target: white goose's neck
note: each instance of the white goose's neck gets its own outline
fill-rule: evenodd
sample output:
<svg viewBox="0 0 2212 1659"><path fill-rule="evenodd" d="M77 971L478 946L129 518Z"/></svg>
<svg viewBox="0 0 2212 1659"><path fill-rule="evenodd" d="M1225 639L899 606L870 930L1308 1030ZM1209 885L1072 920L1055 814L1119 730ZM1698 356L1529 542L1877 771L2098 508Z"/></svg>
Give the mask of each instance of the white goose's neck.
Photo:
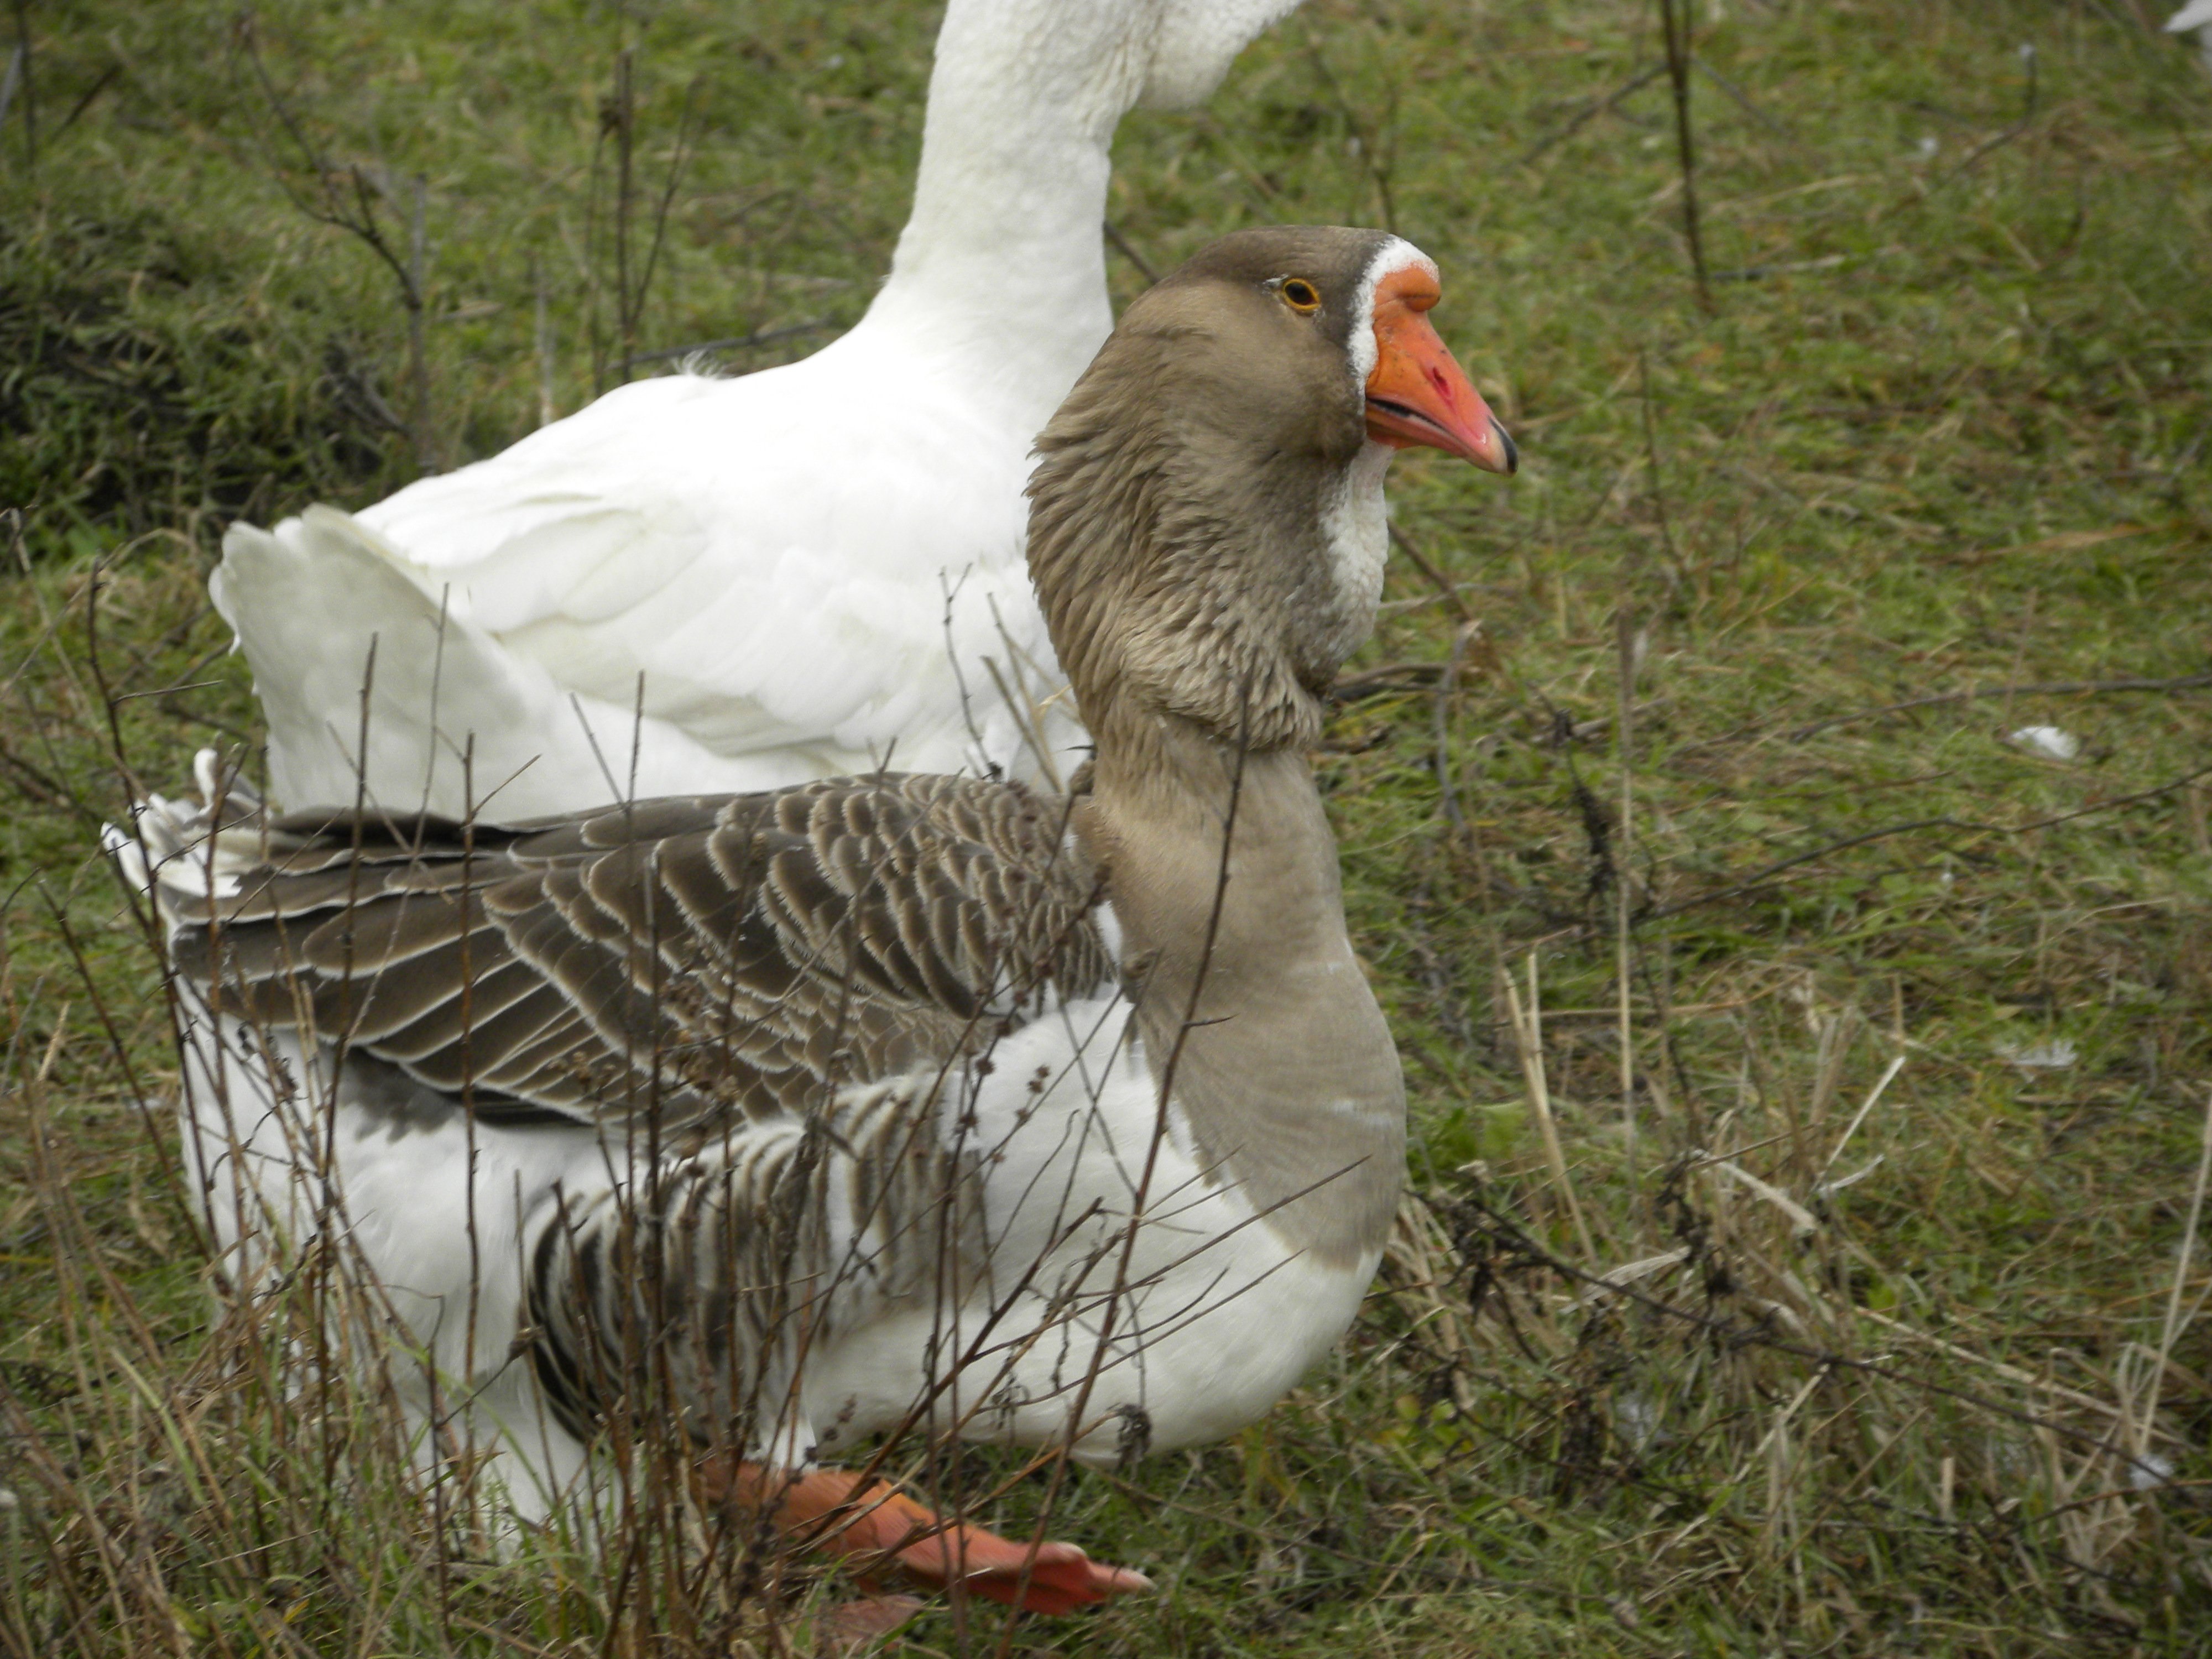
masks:
<svg viewBox="0 0 2212 1659"><path fill-rule="evenodd" d="M971 394L1008 399L1008 415L1030 429L1042 425L1110 331L1102 235L1113 131L1144 89L1154 0L1095 0L1079 6L1044 6L1036 0L952 0L938 42L913 210L897 246L890 277L870 311L869 323L896 328L913 349L958 359Z"/></svg>

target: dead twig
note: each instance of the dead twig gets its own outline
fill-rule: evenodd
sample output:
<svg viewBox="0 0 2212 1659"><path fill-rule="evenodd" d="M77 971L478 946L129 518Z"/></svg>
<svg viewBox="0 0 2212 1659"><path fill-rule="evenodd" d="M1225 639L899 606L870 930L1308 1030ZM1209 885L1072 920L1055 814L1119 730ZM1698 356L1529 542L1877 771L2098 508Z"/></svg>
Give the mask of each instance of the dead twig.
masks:
<svg viewBox="0 0 2212 1659"><path fill-rule="evenodd" d="M1309 39L1309 56L1318 78L1322 82L1352 137L1355 152L1375 189L1384 228L1395 234L1398 229L1392 180L1395 161L1395 132L1400 92L1395 78L1388 82L1387 101L1379 120L1371 127L1362 118L1361 106L1349 96L1332 70L1317 41Z"/></svg>
<svg viewBox="0 0 2212 1659"><path fill-rule="evenodd" d="M1579 1268L1543 1248L1510 1217L1479 1199L1471 1199L1468 1206L1486 1219L1495 1237L1520 1258L1579 1285L1631 1301L1650 1311L1713 1334L1717 1345L1753 1346L1796 1358L1827 1370L1855 1372L1945 1398L2051 1434L2133 1465L2154 1479L2164 1480L2166 1472L2112 1444L2110 1439L1966 1389L1911 1375L1880 1361L1864 1359L1775 1336L1768 1325L1741 1323L1680 1306L1610 1274ZM2117 1417L2114 1408L2082 1395L2081 1400ZM1850 1311L1895 1325L1869 1310L1855 1307ZM1953 1346L1923 1336L1947 1351Z"/></svg>
<svg viewBox="0 0 2212 1659"><path fill-rule="evenodd" d="M28 17L28 0L15 0L14 8L17 40L4 83L0 83L0 123L3 123L13 98L20 96L22 106L24 162L27 172L36 170L38 155L38 142L33 51Z"/></svg>
<svg viewBox="0 0 2212 1659"><path fill-rule="evenodd" d="M1623 100L1667 72L1668 65L1662 62L1642 70L1609 94L1589 100L1561 126L1537 141L1517 158L1522 166L1531 165L1551 149L1565 141L1593 118L1614 108Z"/></svg>
<svg viewBox="0 0 2212 1659"><path fill-rule="evenodd" d="M119 63L108 66L76 100L61 122L55 127L52 137L57 139L68 131L86 112L95 100L121 76L123 70ZM0 99L0 119L4 119L4 99Z"/></svg>
<svg viewBox="0 0 2212 1659"><path fill-rule="evenodd" d="M616 372L626 375L630 369L645 364L680 360L696 356L733 352L763 346L836 327L835 319L819 319L756 331L750 334L637 353L625 358L615 366Z"/></svg>
<svg viewBox="0 0 2212 1659"><path fill-rule="evenodd" d="M419 471L437 471L435 450L430 434L430 392L427 336L427 182L418 175L413 179L410 199L404 204L395 181L380 169L374 173L357 164L339 167L325 157L309 137L296 111L276 87L261 53L251 13L239 19L236 36L267 106L295 156L292 167L313 181L313 194L295 184L291 172L281 161L271 168L272 176L294 208L312 221L343 231L362 243L393 276L407 320L412 416L406 425ZM385 232L378 204L379 198L407 217L409 247L404 257Z"/></svg>
<svg viewBox="0 0 2212 1659"><path fill-rule="evenodd" d="M1457 800L1449 755L1450 711L1458 681L1459 668L1468 643L1481 625L1469 621L1455 631L1449 653L1440 677L1435 700L1434 725L1434 763L1445 819L1453 830L1463 830L1467 826Z"/></svg>
<svg viewBox="0 0 2212 1659"><path fill-rule="evenodd" d="M587 246L595 240L590 225L598 220L601 160L609 139L614 141L616 173L613 229L615 331L621 356L611 365L600 330L596 275L591 283L591 308L596 390L604 390L609 374L626 379L634 364L656 359L636 349L647 295L665 247L668 217L691 151L700 81L696 76L685 88L672 154L653 212L651 239L641 261L633 255L637 196L635 47L625 46L617 52L612 89L600 105L599 135L594 149L586 234Z"/></svg>
<svg viewBox="0 0 2212 1659"><path fill-rule="evenodd" d="M2019 49L2027 79L2021 114L2012 125L1980 144L1937 184L1948 184L1964 175L1990 154L2023 136L2032 125L2038 112L2039 87L2039 57L2033 44L2023 44Z"/></svg>
<svg viewBox="0 0 2212 1659"><path fill-rule="evenodd" d="M2103 681L2039 683L1996 686L1930 695L1836 716L1778 734L1784 741L1802 742L1834 728L1900 712L1993 697L2027 696L2074 696L2180 690L2212 686L2212 672L2168 678L2127 678ZM1760 736L1770 728L1747 726L1681 745L1675 753L1690 753Z"/></svg>
<svg viewBox="0 0 2212 1659"><path fill-rule="evenodd" d="M1133 266L1147 284L1156 283L1159 280L1156 270L1136 249L1111 220L1103 222L1103 231L1109 245Z"/></svg>
<svg viewBox="0 0 2212 1659"><path fill-rule="evenodd" d="M1794 130L1763 109L1741 88L1715 70L1704 58L1694 58L1692 65L1754 120L1778 136L1792 143L1799 142Z"/></svg>
<svg viewBox="0 0 2212 1659"><path fill-rule="evenodd" d="M1532 1113L1535 1116L1547 1165L1565 1201L1576 1236L1587 1260L1597 1260L1593 1238L1578 1201L1565 1160L1553 1108L1544 1055L1541 1024L1542 1013L1537 956L1532 950L1527 957L1528 1000L1524 1006L1510 969L1499 963L1499 980Z"/></svg>
<svg viewBox="0 0 2212 1659"><path fill-rule="evenodd" d="M1644 913L1642 921L1662 920L1711 902L1742 895L1768 884L1773 876L1838 852L1881 839L1929 829L1948 829L1967 834L2014 836L2056 826L2086 817L2168 794L2212 774L2211 763L2160 786L2017 826L1976 822L1946 817L1910 821L1835 841L1813 851L1777 861L1731 886Z"/></svg>
<svg viewBox="0 0 2212 1659"><path fill-rule="evenodd" d="M2200 1152L2188 1212L2163 1318L2156 1364L2151 1370L2147 1401L2135 1425L2133 1453L2137 1462L2147 1462L2161 1388L2178 1336L2187 1322L2182 1311L2182 1304L2203 1211L2209 1176L2212 1177L2212 1096L2208 1096L2206 1113L2201 1130Z"/></svg>
<svg viewBox="0 0 2212 1659"><path fill-rule="evenodd" d="M1394 521L1389 527L1390 540L1435 587L1440 596L1453 611L1462 624L1474 623L1478 620L1458 591L1428 558L1419 546Z"/></svg>
<svg viewBox="0 0 2212 1659"><path fill-rule="evenodd" d="M1339 706L1375 696L1419 691L1440 682L1443 666L1437 663L1403 661L1384 665L1338 679L1330 694L1332 702Z"/></svg>
<svg viewBox="0 0 2212 1659"><path fill-rule="evenodd" d="M1699 306L1709 313L1714 310L1704 248L1697 192L1696 157L1691 106L1692 21L1688 15L1687 0L1659 0L1667 55L1666 66L1673 92L1678 151L1683 189L1684 223L1692 258Z"/></svg>

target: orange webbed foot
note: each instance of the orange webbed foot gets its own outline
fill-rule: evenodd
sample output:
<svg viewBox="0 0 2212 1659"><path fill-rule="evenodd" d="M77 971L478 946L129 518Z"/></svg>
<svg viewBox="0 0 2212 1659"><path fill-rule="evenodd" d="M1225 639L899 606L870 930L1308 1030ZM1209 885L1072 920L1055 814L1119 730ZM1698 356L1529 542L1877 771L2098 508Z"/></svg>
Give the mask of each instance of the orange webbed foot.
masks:
<svg viewBox="0 0 2212 1659"><path fill-rule="evenodd" d="M753 1464L738 1464L732 1475L725 1462L715 1472L702 1471L710 1494L757 1504L774 1500L778 1528L799 1535L809 1547L846 1557L876 1558L862 1563L862 1582L889 1571L938 1588L958 1583L974 1593L1032 1612L1054 1615L1152 1586L1143 1574L1091 1560L1079 1547L1066 1542L1018 1543L978 1527L948 1521L888 1484L824 1469L801 1474L780 1474Z"/></svg>

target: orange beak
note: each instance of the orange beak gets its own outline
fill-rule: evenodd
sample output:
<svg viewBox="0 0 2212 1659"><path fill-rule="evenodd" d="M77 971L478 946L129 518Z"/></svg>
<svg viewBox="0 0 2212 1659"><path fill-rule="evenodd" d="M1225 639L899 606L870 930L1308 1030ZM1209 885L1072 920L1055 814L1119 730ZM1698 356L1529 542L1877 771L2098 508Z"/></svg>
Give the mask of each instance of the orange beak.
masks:
<svg viewBox="0 0 2212 1659"><path fill-rule="evenodd" d="M1425 270L1409 266L1385 277L1375 290L1373 325L1377 348L1376 364L1366 383L1366 428L1370 440L1396 447L1431 446L1496 473L1510 474L1517 468L1517 448L1435 331L1425 313L1441 297L1435 279Z"/></svg>

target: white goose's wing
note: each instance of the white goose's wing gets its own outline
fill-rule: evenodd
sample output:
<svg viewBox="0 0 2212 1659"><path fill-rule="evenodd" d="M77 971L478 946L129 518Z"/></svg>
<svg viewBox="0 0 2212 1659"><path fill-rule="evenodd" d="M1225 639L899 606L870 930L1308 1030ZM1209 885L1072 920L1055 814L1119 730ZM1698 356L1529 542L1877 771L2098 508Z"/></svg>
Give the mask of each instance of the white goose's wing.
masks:
<svg viewBox="0 0 2212 1659"><path fill-rule="evenodd" d="M270 530L234 525L210 590L251 665L268 723L271 787L278 799L303 806L367 805L391 813L430 811L452 817L534 816L629 793L659 794L716 779L732 766L670 721L637 718L634 698L622 707L566 690L552 673L427 594L357 520L319 506Z"/></svg>
<svg viewBox="0 0 2212 1659"><path fill-rule="evenodd" d="M487 461L418 483L350 520L326 512L265 532L234 532L216 587L271 714L273 781L291 804L350 799L368 635L378 634L375 704L366 767L372 795L392 807L420 803L428 772L433 807L460 813L459 755L474 735L475 797L538 755L495 801L498 815L574 809L607 799L606 775L641 793L771 787L884 763L946 772L997 765L1051 778L1029 751L1030 706L1060 687L1021 556L1027 440L942 370L874 342L864 329L801 363L732 381L681 375L628 386ZM384 561L418 596L362 575L362 556Z"/></svg>

